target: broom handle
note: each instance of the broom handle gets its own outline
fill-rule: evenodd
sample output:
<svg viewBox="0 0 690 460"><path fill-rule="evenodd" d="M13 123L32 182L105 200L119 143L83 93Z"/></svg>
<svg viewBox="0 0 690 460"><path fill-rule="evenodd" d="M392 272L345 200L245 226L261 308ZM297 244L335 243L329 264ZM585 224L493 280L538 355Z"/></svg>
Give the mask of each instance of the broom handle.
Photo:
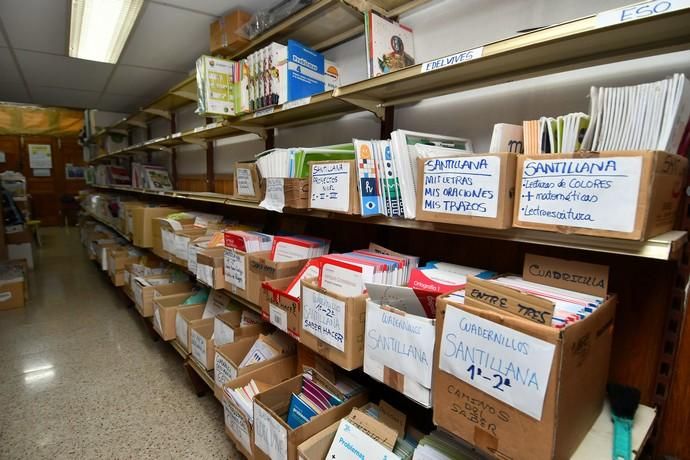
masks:
<svg viewBox="0 0 690 460"><path fill-rule="evenodd" d="M632 427L633 421L629 419L613 416L614 427L613 458L615 460L632 460Z"/></svg>

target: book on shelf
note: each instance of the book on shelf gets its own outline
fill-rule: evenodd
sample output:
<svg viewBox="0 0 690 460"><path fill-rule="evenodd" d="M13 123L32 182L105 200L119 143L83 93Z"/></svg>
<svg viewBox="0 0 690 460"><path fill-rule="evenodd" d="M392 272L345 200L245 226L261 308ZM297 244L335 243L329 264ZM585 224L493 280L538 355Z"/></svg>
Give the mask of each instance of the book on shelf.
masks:
<svg viewBox="0 0 690 460"><path fill-rule="evenodd" d="M369 10L365 15L365 33L369 78L395 71L415 64L415 56L412 29L397 22L382 17Z"/></svg>

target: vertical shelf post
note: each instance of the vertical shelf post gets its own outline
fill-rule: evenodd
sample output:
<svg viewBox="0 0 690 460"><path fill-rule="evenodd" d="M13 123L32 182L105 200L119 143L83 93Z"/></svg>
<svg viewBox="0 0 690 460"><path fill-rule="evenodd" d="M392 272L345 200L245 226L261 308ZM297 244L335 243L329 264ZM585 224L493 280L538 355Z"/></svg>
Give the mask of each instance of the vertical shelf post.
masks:
<svg viewBox="0 0 690 460"><path fill-rule="evenodd" d="M394 106L385 106L384 118L380 122L380 139L390 139L391 134L394 129L395 110Z"/></svg>
<svg viewBox="0 0 690 460"><path fill-rule="evenodd" d="M177 189L177 152L175 147L172 147L170 152L171 170L171 174L172 176L171 181L173 185L173 188ZM172 110L170 120L170 133L171 135L177 132L176 119L176 113Z"/></svg>

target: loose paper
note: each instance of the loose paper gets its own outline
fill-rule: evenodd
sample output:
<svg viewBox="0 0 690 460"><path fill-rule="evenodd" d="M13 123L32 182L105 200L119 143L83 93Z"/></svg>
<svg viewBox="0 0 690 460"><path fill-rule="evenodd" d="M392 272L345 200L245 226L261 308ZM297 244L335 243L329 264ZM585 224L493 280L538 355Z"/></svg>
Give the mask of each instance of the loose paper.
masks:
<svg viewBox="0 0 690 460"><path fill-rule="evenodd" d="M214 378L216 386L220 387L222 388L227 382L236 378L237 376L237 371L221 354L216 352L214 362Z"/></svg>
<svg viewBox="0 0 690 460"><path fill-rule="evenodd" d="M215 346L221 346L230 343L234 343L234 330L225 323L218 318L214 318L214 333L213 337Z"/></svg>
<svg viewBox="0 0 690 460"><path fill-rule="evenodd" d="M366 310L365 353L376 361L404 375L406 379L410 378L420 383L427 388L431 388L433 353L435 341L435 325L433 320L408 315L404 316L384 309L372 302L368 301Z"/></svg>
<svg viewBox="0 0 690 460"><path fill-rule="evenodd" d="M345 345L345 302L326 295L303 286L302 311L302 329L327 343L340 351L344 351Z"/></svg>
<svg viewBox="0 0 690 460"><path fill-rule="evenodd" d="M287 460L287 429L283 426L270 414L263 408L254 401L254 444L273 460Z"/></svg>
<svg viewBox="0 0 690 460"><path fill-rule="evenodd" d="M690 7L690 0L654 0L635 4L599 13L596 17L597 27L604 27L650 17L683 9Z"/></svg>
<svg viewBox="0 0 690 460"><path fill-rule="evenodd" d="M246 289L245 257L244 255L232 250L226 250L224 254L224 273L225 281L237 288L242 290Z"/></svg>
<svg viewBox="0 0 690 460"><path fill-rule="evenodd" d="M479 58L483 55L483 47L479 47L473 49L459 52L452 55L426 62L421 65L421 73L440 69L441 68L458 64L467 61Z"/></svg>
<svg viewBox="0 0 690 460"><path fill-rule="evenodd" d="M231 403L224 401L223 403L225 411L225 422L226 426L232 433L246 451L251 452L252 450L250 444L249 428L246 420L235 406Z"/></svg>
<svg viewBox="0 0 690 460"><path fill-rule="evenodd" d="M274 325L282 331L287 332L287 312L278 307L272 303L269 303L269 317L270 323Z"/></svg>
<svg viewBox="0 0 690 460"><path fill-rule="evenodd" d="M422 210L430 212L493 218L497 216L498 208L500 176L500 158L495 156L462 156L464 157L443 158L426 160L424 164L424 175L422 187Z"/></svg>
<svg viewBox="0 0 690 460"><path fill-rule="evenodd" d="M439 368L444 371L538 420L541 420L544 399L549 381L555 347L553 344L501 325L454 307L447 306L441 339Z"/></svg>
<svg viewBox="0 0 690 460"><path fill-rule="evenodd" d="M521 180L522 187L519 199L519 221L625 232L633 232L635 225L642 164L642 157L602 157L596 158L557 160L529 160L524 162L524 168Z"/></svg>
<svg viewBox="0 0 690 460"><path fill-rule="evenodd" d="M51 145L47 144L28 144L29 160L30 169L52 169L52 154Z"/></svg>
<svg viewBox="0 0 690 460"><path fill-rule="evenodd" d="M350 205L350 163L344 162L337 163L316 163L311 165L311 185L310 190L311 194L310 207L316 209L321 209L344 212L348 212Z"/></svg>
<svg viewBox="0 0 690 460"><path fill-rule="evenodd" d="M284 184L284 178L266 178L266 191L264 199L259 206L269 210L278 212L282 212L285 205Z"/></svg>
<svg viewBox="0 0 690 460"><path fill-rule="evenodd" d="M245 168L240 168L236 168L237 183L238 189L237 188L238 195L245 196L254 196L255 194L252 178L251 171Z"/></svg>
<svg viewBox="0 0 690 460"><path fill-rule="evenodd" d="M191 333L192 347L192 353L193 357L197 359L200 363L206 364L206 339L203 335L199 334L196 330L192 329Z"/></svg>

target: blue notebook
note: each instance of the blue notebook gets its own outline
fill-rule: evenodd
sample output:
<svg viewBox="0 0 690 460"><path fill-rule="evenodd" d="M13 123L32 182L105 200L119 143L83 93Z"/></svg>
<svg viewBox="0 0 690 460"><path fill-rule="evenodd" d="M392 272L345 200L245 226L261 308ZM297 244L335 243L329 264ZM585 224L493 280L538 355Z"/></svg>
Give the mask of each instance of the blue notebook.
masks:
<svg viewBox="0 0 690 460"><path fill-rule="evenodd" d="M288 412L287 423L292 429L295 429L307 422L313 417L317 415L317 412L312 408L301 400L295 393L292 394Z"/></svg>

